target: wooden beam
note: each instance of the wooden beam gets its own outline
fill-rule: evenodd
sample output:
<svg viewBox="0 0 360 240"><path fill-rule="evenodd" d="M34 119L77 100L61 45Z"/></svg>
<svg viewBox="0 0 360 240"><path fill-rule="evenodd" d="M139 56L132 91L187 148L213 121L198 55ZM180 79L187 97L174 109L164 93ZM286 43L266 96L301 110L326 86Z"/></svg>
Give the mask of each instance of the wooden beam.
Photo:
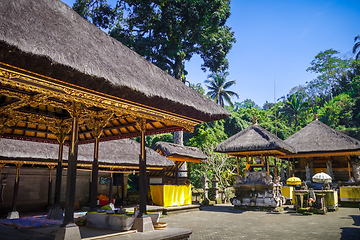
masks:
<svg viewBox="0 0 360 240"><path fill-rule="evenodd" d="M349 151L345 152L331 152L313 153L295 154L282 155L276 156L279 158L302 158L319 157L323 157L340 156L345 156L360 155L360 151Z"/></svg>

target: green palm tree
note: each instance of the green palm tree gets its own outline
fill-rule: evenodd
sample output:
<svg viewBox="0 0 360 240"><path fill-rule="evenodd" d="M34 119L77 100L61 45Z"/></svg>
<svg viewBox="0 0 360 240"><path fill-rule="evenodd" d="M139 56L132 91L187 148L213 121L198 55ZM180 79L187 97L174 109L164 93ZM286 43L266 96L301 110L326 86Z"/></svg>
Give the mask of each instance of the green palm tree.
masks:
<svg viewBox="0 0 360 240"><path fill-rule="evenodd" d="M293 120L295 120L295 126L297 126L299 121L300 116L308 107L308 103L304 101L304 96L301 94L296 93L290 95L284 100L284 104L279 111L284 114L284 117L288 119L290 127L291 125Z"/></svg>
<svg viewBox="0 0 360 240"><path fill-rule="evenodd" d="M360 35L357 35L354 40L356 42L353 47L353 51L354 55L356 52L355 59L358 59L360 56Z"/></svg>
<svg viewBox="0 0 360 240"><path fill-rule="evenodd" d="M236 84L236 81L234 80L227 81L226 78L229 74L228 72L224 71L222 72L218 72L208 75L208 79L203 82L205 82L208 89L209 90L206 95L208 96L218 104L223 107L224 107L224 101L226 101L231 107L235 107L231 100L231 97L235 96L239 99L239 95L235 92L227 90L229 88L235 84Z"/></svg>

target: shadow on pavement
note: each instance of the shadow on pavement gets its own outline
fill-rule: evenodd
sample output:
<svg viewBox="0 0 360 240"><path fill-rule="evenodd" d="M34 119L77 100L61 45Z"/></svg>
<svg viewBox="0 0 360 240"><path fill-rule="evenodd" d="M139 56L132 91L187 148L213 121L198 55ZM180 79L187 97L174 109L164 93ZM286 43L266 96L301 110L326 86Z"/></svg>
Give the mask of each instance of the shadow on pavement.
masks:
<svg viewBox="0 0 360 240"><path fill-rule="evenodd" d="M219 205L209 206L204 206L200 207L200 210L203 211L219 212L223 212L230 213L240 214L246 211L242 210L236 210L232 205L228 205L220 204Z"/></svg>
<svg viewBox="0 0 360 240"><path fill-rule="evenodd" d="M358 240L360 235L360 228L345 227L340 229L342 229L341 237L341 240Z"/></svg>
<svg viewBox="0 0 360 240"><path fill-rule="evenodd" d="M353 225L358 226L360 226L360 215L350 215L351 218L352 216L354 223ZM359 237L360 239L360 236Z"/></svg>

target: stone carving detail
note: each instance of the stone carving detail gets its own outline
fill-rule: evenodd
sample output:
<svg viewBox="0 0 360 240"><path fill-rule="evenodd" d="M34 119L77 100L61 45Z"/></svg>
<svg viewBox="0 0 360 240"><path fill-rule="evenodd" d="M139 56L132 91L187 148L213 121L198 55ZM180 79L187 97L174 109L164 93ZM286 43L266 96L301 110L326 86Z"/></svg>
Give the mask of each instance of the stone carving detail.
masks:
<svg viewBox="0 0 360 240"><path fill-rule="evenodd" d="M357 160L353 160L351 161L353 170L353 177L355 181L356 182L360 182L360 161L356 159Z"/></svg>
<svg viewBox="0 0 360 240"><path fill-rule="evenodd" d="M282 190L282 184L280 181L281 177L277 177L273 182L271 176L266 174L266 171L260 171L256 172L250 171L246 171L246 177L236 176L234 185L235 191L235 197L230 202L235 206L243 206L266 207L280 207L285 203L285 199L282 195L281 188Z"/></svg>
<svg viewBox="0 0 360 240"><path fill-rule="evenodd" d="M327 166L326 171L329 176L331 176L332 180L334 180L334 176L332 166L332 161L330 160L328 160L328 162Z"/></svg>
<svg viewBox="0 0 360 240"><path fill-rule="evenodd" d="M306 178L306 182L311 182L311 175L309 166L307 166L309 165L305 166Z"/></svg>

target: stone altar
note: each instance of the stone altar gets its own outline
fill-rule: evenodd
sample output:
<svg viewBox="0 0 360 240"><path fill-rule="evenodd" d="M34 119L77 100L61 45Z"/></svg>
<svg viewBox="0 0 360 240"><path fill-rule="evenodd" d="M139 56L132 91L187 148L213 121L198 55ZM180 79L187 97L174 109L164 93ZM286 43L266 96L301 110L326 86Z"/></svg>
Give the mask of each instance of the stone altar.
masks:
<svg viewBox="0 0 360 240"><path fill-rule="evenodd" d="M235 197L231 199L231 203L235 206L239 206L243 207L245 206L254 207L280 207L284 204L286 200L281 191L282 188L282 184L279 177L272 181L272 177L266 174L266 171L257 171L259 172L251 171L246 171L246 178L239 176L235 176L235 181L234 185L235 191Z"/></svg>

